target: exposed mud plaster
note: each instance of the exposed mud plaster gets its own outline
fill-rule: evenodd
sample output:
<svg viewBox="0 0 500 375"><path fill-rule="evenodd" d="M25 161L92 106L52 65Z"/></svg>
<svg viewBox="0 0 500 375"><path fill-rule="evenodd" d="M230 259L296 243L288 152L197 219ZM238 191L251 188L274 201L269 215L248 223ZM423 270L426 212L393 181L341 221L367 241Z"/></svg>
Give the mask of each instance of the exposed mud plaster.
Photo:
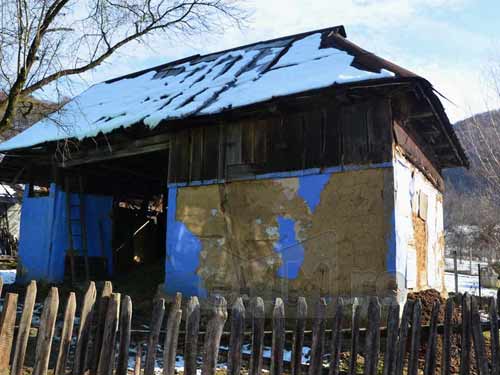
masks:
<svg viewBox="0 0 500 375"><path fill-rule="evenodd" d="M328 174L264 180L240 181L219 185L178 188L175 206L175 217L170 216L173 204L169 204L168 259L173 264L179 264L183 258L182 253L172 252L170 238L180 238L177 232L184 228L171 229L171 221L182 223L201 245L199 249L192 243L189 252L199 250L199 261L195 273L207 291L220 290L259 294L286 293L313 296L319 294L342 295L387 294L395 291L395 274L387 271L395 269L394 249L387 250L394 241L394 218L393 173L390 167ZM167 266L167 287L169 278Z"/></svg>
<svg viewBox="0 0 500 375"><path fill-rule="evenodd" d="M414 245L416 249L417 261L417 289L423 289L427 286L428 282L427 267L428 262L427 233L427 226L426 222L415 213L412 216L412 220L414 235Z"/></svg>

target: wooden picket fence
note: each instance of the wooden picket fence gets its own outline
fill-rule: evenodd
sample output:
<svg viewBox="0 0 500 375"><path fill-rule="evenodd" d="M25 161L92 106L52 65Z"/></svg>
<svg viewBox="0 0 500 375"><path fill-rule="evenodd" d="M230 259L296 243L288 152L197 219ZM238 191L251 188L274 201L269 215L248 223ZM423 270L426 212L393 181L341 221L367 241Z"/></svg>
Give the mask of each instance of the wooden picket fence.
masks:
<svg viewBox="0 0 500 375"><path fill-rule="evenodd" d="M74 374L117 375L135 374L154 375L158 344L163 348L163 375L175 374L176 355L183 354L185 375L196 375L199 368L202 375L214 375L222 352L227 356L227 374L241 374L243 368L251 375L260 375L266 366L272 375L287 373L294 375L327 373L333 375L341 373L373 375L436 374L439 354L441 375L451 374L452 350L452 337L458 337L461 344L459 373L500 374L499 332L496 297L489 301L488 320L482 322L477 299L466 294L459 300L462 320L453 323L454 299L446 300L444 322L439 323L440 301L434 301L429 326L422 326L422 301L407 301L400 315L400 305L393 304L382 310L377 297L370 298L367 308L367 327L361 329L361 305L355 302L348 314L341 298L334 299L333 308L329 310L325 298L320 298L313 312L312 331L308 331L308 307L305 298L299 298L294 308L293 320L285 323L285 305L280 297L275 299L271 316L272 331L265 331L266 318L264 301L260 298L254 298L246 309L242 298L237 298L230 309L229 331L223 331L229 316L225 297L213 296L210 300L210 314L203 332L200 327L201 315L200 303L196 297L191 297L183 308L181 295L177 294L170 306L164 331L165 300L158 298L154 300L151 322L143 344L137 346L134 369L129 369L129 351L133 335L132 324L132 299L114 292L110 282L105 283L101 294L98 298L95 283L91 282L84 296L77 320L77 299L73 291L69 294L60 325L56 325L59 306L58 288L51 288L45 300L39 323L32 375L44 375L48 372L51 355L57 354L53 370L54 375ZM16 319L18 303L18 294L6 293L0 320L0 371L14 375L23 375L37 291L36 283L32 282L27 286L20 319ZM309 364L303 365L302 359L306 334L310 348ZM271 355L264 364L265 335L271 336ZM287 336L291 337L291 359L285 364L284 355ZM489 331L489 349L485 343L484 331ZM60 339L58 344L53 340L57 326ZM251 348L250 353L242 353L244 343ZM179 336L183 341L183 351L178 347ZM227 350L222 350L221 341L227 342ZM291 322L294 327L292 331L285 331ZM347 368L341 369L341 361L347 362Z"/></svg>

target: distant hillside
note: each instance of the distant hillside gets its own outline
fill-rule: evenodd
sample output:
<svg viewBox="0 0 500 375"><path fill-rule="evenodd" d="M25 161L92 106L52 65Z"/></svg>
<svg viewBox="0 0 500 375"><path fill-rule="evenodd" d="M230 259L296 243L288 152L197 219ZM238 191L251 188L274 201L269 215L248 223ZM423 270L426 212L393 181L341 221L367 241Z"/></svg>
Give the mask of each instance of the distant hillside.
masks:
<svg viewBox="0 0 500 375"><path fill-rule="evenodd" d="M471 166L469 170L464 168L450 169L443 171L446 183L445 204L445 226L449 228L458 225L478 225L500 223L500 110L475 115L455 124L454 128L469 158Z"/></svg>

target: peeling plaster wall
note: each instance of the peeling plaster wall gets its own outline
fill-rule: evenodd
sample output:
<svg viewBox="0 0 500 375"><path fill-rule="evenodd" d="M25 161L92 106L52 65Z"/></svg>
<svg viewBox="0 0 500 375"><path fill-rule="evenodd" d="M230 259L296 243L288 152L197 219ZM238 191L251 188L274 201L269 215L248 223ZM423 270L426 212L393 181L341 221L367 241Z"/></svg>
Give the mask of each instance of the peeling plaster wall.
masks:
<svg viewBox="0 0 500 375"><path fill-rule="evenodd" d="M394 180L396 224L396 263L397 273L402 276L398 280L398 289L403 290L409 289L418 290L433 288L445 293L444 278L444 242L442 193L438 191L422 173L396 150L394 164ZM418 255L423 251L427 253Z"/></svg>
<svg viewBox="0 0 500 375"><path fill-rule="evenodd" d="M269 176L263 179L190 187L170 186L167 227L167 255L165 288L168 293L180 291L187 295L197 294L203 296L212 291L217 291L265 295L280 294L315 296L321 293L327 295L393 295L396 287L395 278L396 263L395 246L393 176L392 162L373 168L346 171L335 169L322 173L285 177Z"/></svg>

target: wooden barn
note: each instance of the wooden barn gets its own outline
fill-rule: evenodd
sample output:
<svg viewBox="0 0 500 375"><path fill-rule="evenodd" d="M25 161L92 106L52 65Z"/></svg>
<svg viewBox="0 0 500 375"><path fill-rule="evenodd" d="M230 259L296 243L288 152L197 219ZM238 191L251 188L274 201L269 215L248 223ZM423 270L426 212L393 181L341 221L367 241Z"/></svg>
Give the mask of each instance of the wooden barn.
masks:
<svg viewBox="0 0 500 375"><path fill-rule="evenodd" d="M435 91L428 81L351 43L341 26L261 42L203 56L197 55L94 85L57 112L1 145L0 181L26 183L21 222L19 282L35 278L53 282L115 276L151 264L162 264L165 292L204 296L212 292L269 295L378 295L404 298L407 291L432 287L444 292L443 168L467 166L467 159Z"/></svg>

